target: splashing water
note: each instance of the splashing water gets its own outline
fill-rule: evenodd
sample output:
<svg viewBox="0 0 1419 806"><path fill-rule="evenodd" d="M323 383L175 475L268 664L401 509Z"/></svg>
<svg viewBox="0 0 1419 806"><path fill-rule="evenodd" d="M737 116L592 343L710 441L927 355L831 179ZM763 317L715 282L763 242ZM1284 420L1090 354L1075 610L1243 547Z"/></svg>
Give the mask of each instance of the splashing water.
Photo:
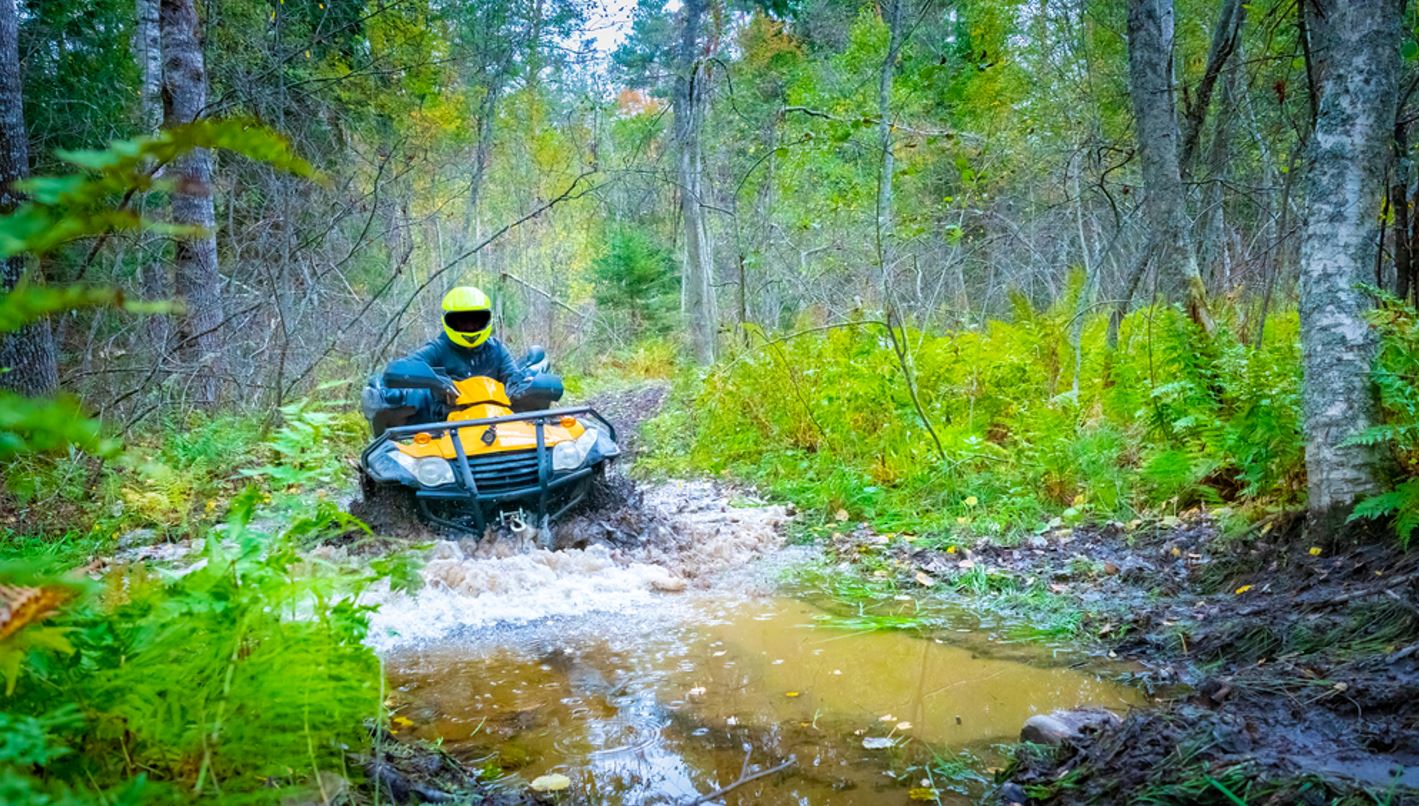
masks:
<svg viewBox="0 0 1419 806"><path fill-rule="evenodd" d="M382 589L371 591L366 600L381 605L371 624L370 643L381 652L410 643L430 641L503 624L520 624L549 618L656 605L668 593L703 584L716 573L740 566L781 546L781 525L790 517L786 508L731 498L721 489L707 482L674 482L650 488L643 497L642 534L625 535L625 542L551 551L538 548L525 539L511 538L439 542L432 548L422 572L424 587L415 597Z"/></svg>

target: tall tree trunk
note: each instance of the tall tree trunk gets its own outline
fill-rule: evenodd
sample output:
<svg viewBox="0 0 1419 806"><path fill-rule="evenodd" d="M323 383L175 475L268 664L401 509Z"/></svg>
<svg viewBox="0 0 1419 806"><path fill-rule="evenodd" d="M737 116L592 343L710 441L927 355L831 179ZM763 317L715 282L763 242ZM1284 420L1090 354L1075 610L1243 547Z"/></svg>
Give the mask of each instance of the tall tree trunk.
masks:
<svg viewBox="0 0 1419 806"><path fill-rule="evenodd" d="M703 120L704 75L699 58L701 31L708 0L686 0L673 96L674 131L677 148L680 203L684 234L685 258L682 276L684 313L689 316L694 354L698 363L707 364L714 360L717 316L713 284L711 245L702 206L702 160L700 139Z"/></svg>
<svg viewBox="0 0 1419 806"><path fill-rule="evenodd" d="M1176 272L1176 279L1168 281L1169 286L1180 285L1190 315L1204 331L1210 334L1214 328L1197 259L1189 239L1189 223L1179 165L1179 135L1174 105L1172 59L1174 24L1172 0L1130 0L1128 20L1129 83L1145 187L1145 203L1157 273Z"/></svg>
<svg viewBox="0 0 1419 806"><path fill-rule="evenodd" d="M1310 0L1302 5L1317 71L1318 108L1306 175L1306 219L1301 245L1300 308L1304 373L1303 401L1310 508L1313 528L1338 527L1357 499L1376 490L1376 450L1346 441L1375 422L1375 400L1370 376L1375 339L1365 320L1368 298L1356 285L1366 281L1376 260L1377 205L1384 196L1383 175L1395 111L1400 28L1399 5L1391 0Z"/></svg>
<svg viewBox="0 0 1419 806"><path fill-rule="evenodd" d="M21 203L23 197L14 185L28 176L28 138L23 111L23 98L18 46L18 16L15 0L0 0L0 213L10 213ZM43 320L11 333L0 335L0 386L29 395L53 394L58 385L56 349L49 320ZM15 288L26 275L26 259L22 256L15 256L0 262L0 285L6 293ZM37 268L28 278L34 282L40 280Z"/></svg>
<svg viewBox="0 0 1419 806"><path fill-rule="evenodd" d="M135 59L141 77L140 94L141 123L145 134L157 134L163 123L161 30L160 25L160 0L136 0L136 24L133 45ZM164 253L164 239L145 232L140 234L138 241L139 285L143 297L149 300L165 300L171 296L171 282ZM163 361L170 345L171 321L167 316L151 315L145 321L148 345L156 361ZM141 208L145 208L152 197L146 196L138 201Z"/></svg>
<svg viewBox="0 0 1419 806"><path fill-rule="evenodd" d="M204 234L178 239L175 256L175 291L186 307L178 338L178 349L188 369L198 373L199 382L196 387L200 402L210 404L219 400L225 368L222 297L215 232L216 227L212 188L212 156L206 149L196 149L178 158L168 167L178 182L172 197L172 216L175 224L202 228ZM160 21L163 67L164 126L176 127L199 119L206 105L207 82L198 15L193 0L161 0Z"/></svg>

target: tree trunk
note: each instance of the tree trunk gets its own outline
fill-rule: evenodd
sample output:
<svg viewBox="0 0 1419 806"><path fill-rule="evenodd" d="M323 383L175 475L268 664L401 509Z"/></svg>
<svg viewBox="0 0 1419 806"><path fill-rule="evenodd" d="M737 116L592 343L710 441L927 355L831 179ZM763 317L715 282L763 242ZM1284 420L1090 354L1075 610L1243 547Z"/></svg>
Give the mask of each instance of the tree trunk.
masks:
<svg viewBox="0 0 1419 806"><path fill-rule="evenodd" d="M140 94L140 109L143 134L157 134L163 122L161 32L160 27L160 0L136 0L136 22L133 45L135 59L141 77ZM164 239L143 231L138 237L139 287L144 298L155 301L168 299L171 295L171 282L164 253ZM150 315L145 320L147 341L155 361L163 361L168 351L171 335L171 320L165 315ZM146 196L137 201L141 209L145 209L151 198Z"/></svg>
<svg viewBox="0 0 1419 806"><path fill-rule="evenodd" d="M1180 286L1190 315L1204 331L1210 334L1214 329L1197 260L1189 238L1189 226L1179 165L1179 136L1173 95L1172 56L1174 22L1172 0L1130 0L1128 22L1129 83L1145 188L1146 219L1153 238L1156 271L1162 276L1167 272L1176 272L1176 280L1167 281L1167 286Z"/></svg>
<svg viewBox="0 0 1419 806"><path fill-rule="evenodd" d="M1375 339L1364 317L1370 301L1356 285L1366 280L1376 259L1377 204L1384 197L1383 174L1395 111L1400 25L1399 6L1391 0L1311 0L1303 5L1317 75L1318 107L1306 178L1306 220L1301 245L1300 307L1304 372L1303 401L1310 511L1314 528L1329 529L1340 525L1358 498L1376 491L1377 452L1373 448L1345 443L1375 421L1375 399L1370 375Z"/></svg>
<svg viewBox="0 0 1419 806"><path fill-rule="evenodd" d="M28 137L24 118L22 88L18 46L18 16L15 0L0 0L0 213L10 213L22 202L22 194L13 186L28 176ZM56 391L58 384L56 349L50 324L47 319L7 334L0 334L0 386L28 395L46 395ZM15 256L0 262L0 285L6 293L15 288L26 275L26 258ZM37 269L28 276L32 282L40 281L39 273Z"/></svg>
<svg viewBox="0 0 1419 806"><path fill-rule="evenodd" d="M212 188L212 156L206 149L196 149L174 160L169 168L178 185L172 195L172 215L174 224L202 228L203 234L178 239L175 256L175 291L186 307L178 338L179 352L188 370L197 373L199 403L210 404L219 400L225 367L222 298L215 232L216 227ZM198 120L206 107L207 83L199 20L193 0L161 0L160 22L163 63L163 87L164 125L170 128Z"/></svg>
<svg viewBox="0 0 1419 806"><path fill-rule="evenodd" d="M702 207L702 159L700 138L703 120L704 73L699 60L700 33L707 4L706 0L685 0L684 19L673 96L674 129L677 148L681 216L684 230L685 256L682 280L684 285L683 302L690 324L694 355L699 364L708 364L714 360L717 315L712 277L712 262L711 246Z"/></svg>
<svg viewBox="0 0 1419 806"><path fill-rule="evenodd" d="M1408 298L1413 264L1409 238L1410 226L1409 189L1410 161L1408 154L1407 136L1404 121L1397 121L1394 128L1394 176L1391 183L1389 200L1393 213L1393 235L1396 295L1402 299Z"/></svg>

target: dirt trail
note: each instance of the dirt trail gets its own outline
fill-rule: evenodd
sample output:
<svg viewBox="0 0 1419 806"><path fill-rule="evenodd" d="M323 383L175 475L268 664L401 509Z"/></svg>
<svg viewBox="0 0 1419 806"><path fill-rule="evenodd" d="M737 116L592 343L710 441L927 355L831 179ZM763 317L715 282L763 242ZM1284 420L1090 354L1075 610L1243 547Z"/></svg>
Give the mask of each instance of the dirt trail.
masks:
<svg viewBox="0 0 1419 806"><path fill-rule="evenodd" d="M1083 634L1097 636L1099 649L1144 665L1141 681L1159 698L1157 707L1134 711L1117 729L1067 746L1056 754L1025 754L1004 793L1010 801L1028 792L1060 802L1114 802L1149 794L1170 802L1227 802L1224 788L1250 802L1319 803L1377 793L1391 803L1419 802L1419 554L1402 552L1388 537L1360 546L1316 546L1302 540L1296 525L1276 522L1243 539L1226 539L1206 516L1198 515L1132 531L1119 527L1053 531L1012 549L980 544L967 554L905 549L898 556L908 567L947 577L964 563L1023 578L1045 580L1057 594L1073 599L1087 614Z"/></svg>

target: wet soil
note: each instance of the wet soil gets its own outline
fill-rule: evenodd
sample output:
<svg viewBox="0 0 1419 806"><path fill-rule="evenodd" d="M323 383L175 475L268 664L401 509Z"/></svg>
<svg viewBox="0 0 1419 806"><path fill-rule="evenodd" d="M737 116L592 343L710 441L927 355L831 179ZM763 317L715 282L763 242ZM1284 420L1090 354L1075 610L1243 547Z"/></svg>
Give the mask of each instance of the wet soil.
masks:
<svg viewBox="0 0 1419 806"><path fill-rule="evenodd" d="M1152 692L1154 704L1132 712L1117 729L1069 743L1056 752L1022 751L1000 794L1005 801L1118 802L1148 798L1177 803L1248 803L1419 802L1419 553L1402 551L1384 536L1356 545L1312 545L1293 520L1273 519L1240 538L1226 539L1207 516L1195 513L1159 524L1051 531L1011 548L983 545L953 553L899 547L896 556L910 568L944 579L976 566L1047 583L1052 592L1075 603L1086 614L1083 631L1100 651L1139 663L1145 671L1136 678Z"/></svg>

